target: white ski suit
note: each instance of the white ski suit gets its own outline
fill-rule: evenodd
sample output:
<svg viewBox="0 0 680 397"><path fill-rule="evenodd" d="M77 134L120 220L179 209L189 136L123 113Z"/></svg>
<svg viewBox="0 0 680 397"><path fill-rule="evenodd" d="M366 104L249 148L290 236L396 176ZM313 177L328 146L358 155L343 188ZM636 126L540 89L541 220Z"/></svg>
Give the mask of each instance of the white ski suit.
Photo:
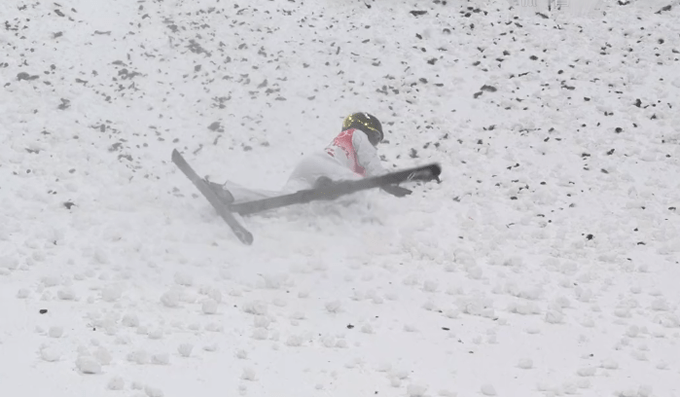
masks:
<svg viewBox="0 0 680 397"><path fill-rule="evenodd" d="M381 175L385 172L381 164L376 148L371 144L366 135L362 131L355 129L348 129L343 131L322 151L312 153L303 158L293 170L287 182L281 191L271 191L250 189L228 181L223 185L233 196L236 203L261 199L283 194L288 194L301 190L313 188L318 178L327 177L334 181L343 180L354 180Z"/></svg>

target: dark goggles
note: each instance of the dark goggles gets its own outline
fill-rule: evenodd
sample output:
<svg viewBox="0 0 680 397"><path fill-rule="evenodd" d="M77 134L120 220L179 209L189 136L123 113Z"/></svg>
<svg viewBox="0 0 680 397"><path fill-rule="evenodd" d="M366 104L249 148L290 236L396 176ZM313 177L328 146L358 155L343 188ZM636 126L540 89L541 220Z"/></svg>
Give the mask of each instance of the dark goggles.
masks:
<svg viewBox="0 0 680 397"><path fill-rule="evenodd" d="M363 122L358 123L362 124L365 128L364 132L366 132L369 138L370 143L371 142L373 146L377 146L384 139L384 135L383 132L367 123Z"/></svg>

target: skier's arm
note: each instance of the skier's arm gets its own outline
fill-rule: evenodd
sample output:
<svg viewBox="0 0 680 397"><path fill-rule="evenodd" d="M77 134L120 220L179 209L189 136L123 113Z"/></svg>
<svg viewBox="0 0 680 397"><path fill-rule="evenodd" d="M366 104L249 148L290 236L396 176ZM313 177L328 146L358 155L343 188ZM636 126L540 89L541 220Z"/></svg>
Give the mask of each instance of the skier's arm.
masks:
<svg viewBox="0 0 680 397"><path fill-rule="evenodd" d="M366 176L370 177L384 174L385 170L382 165L376 149L370 142L365 134L361 131L357 131L353 134L352 143L360 166L362 166L366 172Z"/></svg>
<svg viewBox="0 0 680 397"><path fill-rule="evenodd" d="M368 177L381 175L386 172L381 163L376 149L369 141L365 134L361 133L355 133L353 136L353 144L359 163L365 170ZM411 190L403 188L396 185L389 185L382 188L384 191L397 197L402 197L411 193Z"/></svg>

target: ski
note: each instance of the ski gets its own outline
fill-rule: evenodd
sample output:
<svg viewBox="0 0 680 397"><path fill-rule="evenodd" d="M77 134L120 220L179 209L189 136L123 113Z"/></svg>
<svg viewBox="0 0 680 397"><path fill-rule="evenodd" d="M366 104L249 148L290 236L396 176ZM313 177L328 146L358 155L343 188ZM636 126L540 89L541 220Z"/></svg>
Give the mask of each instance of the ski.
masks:
<svg viewBox="0 0 680 397"><path fill-rule="evenodd" d="M229 205L230 210L243 215L247 215L296 204L302 204L318 200L334 200L342 196L369 189L411 181L423 181L438 180L442 168L436 163L415 168L388 173L380 176L351 181L341 181L319 188L299 191L294 193L258 200L233 204Z"/></svg>
<svg viewBox="0 0 680 397"><path fill-rule="evenodd" d="M210 188L206 181L199 177L198 175L177 150L172 151L172 160L175 164L199 190L215 209L222 218L229 226L234 233L241 242L250 246L253 242L253 235L242 225L238 221L234 216L228 205L222 202L218 195Z"/></svg>

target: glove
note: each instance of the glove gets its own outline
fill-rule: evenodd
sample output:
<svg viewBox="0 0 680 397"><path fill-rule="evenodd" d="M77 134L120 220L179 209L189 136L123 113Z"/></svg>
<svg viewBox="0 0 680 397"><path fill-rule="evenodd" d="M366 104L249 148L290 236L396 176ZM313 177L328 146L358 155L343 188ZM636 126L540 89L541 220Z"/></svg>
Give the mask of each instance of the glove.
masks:
<svg viewBox="0 0 680 397"><path fill-rule="evenodd" d="M317 178L315 182L314 187L316 189L327 187L328 187L334 184L334 181L330 178L326 176L320 176L322 177Z"/></svg>
<svg viewBox="0 0 680 397"><path fill-rule="evenodd" d="M383 187L382 186L382 190L394 196L399 197L403 197L412 193L412 191L408 189L400 187L396 185L388 185Z"/></svg>

